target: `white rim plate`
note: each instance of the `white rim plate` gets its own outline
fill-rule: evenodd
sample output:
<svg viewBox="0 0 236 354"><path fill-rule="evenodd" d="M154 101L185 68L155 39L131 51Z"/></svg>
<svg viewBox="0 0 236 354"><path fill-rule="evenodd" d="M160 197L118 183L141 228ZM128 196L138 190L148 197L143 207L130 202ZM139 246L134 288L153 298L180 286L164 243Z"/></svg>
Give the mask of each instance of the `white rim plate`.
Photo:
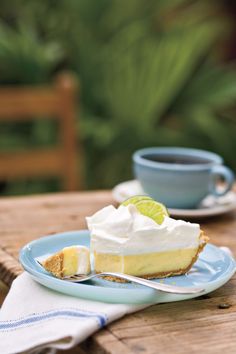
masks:
<svg viewBox="0 0 236 354"><path fill-rule="evenodd" d="M195 209L179 209L167 208L171 216L176 217L199 218L209 217L214 216L221 215L232 211L236 209L236 192L230 191L226 197L218 198L207 197L208 199L205 204L203 202L203 206ZM126 199L134 195L143 195L145 194L140 184L137 180L130 180L119 184L113 188L112 193L114 198L116 202L121 203ZM212 198L210 203L208 203L209 198Z"/></svg>

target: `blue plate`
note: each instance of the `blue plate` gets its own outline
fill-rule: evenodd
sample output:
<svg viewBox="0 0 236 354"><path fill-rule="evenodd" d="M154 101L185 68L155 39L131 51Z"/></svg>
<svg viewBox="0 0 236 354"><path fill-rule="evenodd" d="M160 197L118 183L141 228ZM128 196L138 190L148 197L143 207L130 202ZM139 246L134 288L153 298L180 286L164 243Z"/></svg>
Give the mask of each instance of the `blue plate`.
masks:
<svg viewBox="0 0 236 354"><path fill-rule="evenodd" d="M138 285L130 283L121 284L98 278L93 280L82 283L70 283L56 278L46 271L35 260L46 255L55 253L64 247L78 244L88 246L90 245L90 236L87 230L71 231L41 238L31 242L21 249L20 256L20 261L25 270L30 274L33 279L47 287L59 292L82 298L99 301L113 303L128 303L137 304L178 301L193 298L201 295L181 295L164 293ZM227 282L233 275L235 271L235 261L225 252L214 245L208 244L200 255L199 259L194 265L189 273L185 275L156 280L154 281L181 286L197 286L205 289L205 294L210 292L218 288Z"/></svg>

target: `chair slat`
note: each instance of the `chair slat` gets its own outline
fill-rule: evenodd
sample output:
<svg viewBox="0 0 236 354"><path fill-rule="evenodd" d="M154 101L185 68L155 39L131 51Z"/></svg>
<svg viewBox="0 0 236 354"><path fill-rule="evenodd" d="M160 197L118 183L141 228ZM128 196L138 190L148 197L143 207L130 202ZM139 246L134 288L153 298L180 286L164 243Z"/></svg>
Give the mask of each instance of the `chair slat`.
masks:
<svg viewBox="0 0 236 354"><path fill-rule="evenodd" d="M0 180L12 180L18 178L38 177L47 176L52 176L61 175L63 170L63 163L62 158L63 154L62 150L58 148L49 149L42 151L18 152L17 154L13 153L0 153Z"/></svg>
<svg viewBox="0 0 236 354"><path fill-rule="evenodd" d="M60 104L59 98L57 92L47 88L28 88L16 89L12 89L0 89L0 121L19 120L32 119L36 119L37 115L41 115L45 114L54 118L62 118L58 115Z"/></svg>
<svg viewBox="0 0 236 354"><path fill-rule="evenodd" d="M8 87L0 88L0 121L5 121L9 122L30 120L37 119L58 119L59 123L59 140L60 146L53 149L39 151L15 152L0 153L0 180L13 180L17 178L22 178L48 176L60 177L63 182L63 189L69 191L81 189L82 185L81 170L82 152L79 139L76 133L76 101L77 83L72 75L67 73L60 73L52 86L38 86Z"/></svg>

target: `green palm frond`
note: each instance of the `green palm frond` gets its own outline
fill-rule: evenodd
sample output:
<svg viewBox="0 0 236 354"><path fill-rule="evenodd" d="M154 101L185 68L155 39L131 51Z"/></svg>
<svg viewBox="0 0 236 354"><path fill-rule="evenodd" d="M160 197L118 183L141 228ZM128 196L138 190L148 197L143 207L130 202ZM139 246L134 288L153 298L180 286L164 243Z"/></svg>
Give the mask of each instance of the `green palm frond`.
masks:
<svg viewBox="0 0 236 354"><path fill-rule="evenodd" d="M181 92L198 65L199 61L208 53L210 47L215 40L222 26L216 23L193 27L189 32L182 31L166 33L159 36L155 39L145 36L138 26L132 28L136 30L130 43L130 32L127 31L128 37L125 42L123 33L120 41L121 45L117 43L118 39L107 48L103 60L104 69L103 76L103 81L100 82L100 93L105 104L108 108L110 114L124 120L128 119L139 120L141 130L144 122L151 125L156 124L169 108L176 96Z"/></svg>
<svg viewBox="0 0 236 354"><path fill-rule="evenodd" d="M54 42L46 43L39 38L33 28L29 28L20 24L17 30L11 28L1 22L0 27L0 78L2 82L17 83L32 83L36 82L47 81L50 73L62 57L62 50L58 44Z"/></svg>
<svg viewBox="0 0 236 354"><path fill-rule="evenodd" d="M86 165L87 171L93 168L94 174L87 173L88 187L111 187L119 181L132 178L131 163L131 155L134 150L144 146L157 145L174 145L198 147L215 151L223 155L229 164L236 169L234 154L236 147L235 135L236 129L235 109L236 95L236 78L235 69L227 65L223 67L217 64L218 42L225 38L230 30L230 22L221 9L224 4L223 0L148 0L59 0L40 1L36 0L13 0L9 2L2 2L0 13L2 20L0 24L0 77L1 83L23 84L50 81L51 75L59 67L74 70L78 74L81 88L81 117L80 128L87 156ZM43 144L54 140L54 127L35 124L31 131L34 141L30 142L31 146L37 143ZM0 142L5 149L8 143L14 145L13 130L9 129L10 139L0 137ZM25 135L21 132L23 139L15 140L15 146L23 140Z"/></svg>
<svg viewBox="0 0 236 354"><path fill-rule="evenodd" d="M194 110L195 108L204 107L208 109L218 110L230 105L235 104L236 98L236 71L233 70L226 67L218 66L212 64L208 62L199 68L185 87L184 91L180 95L176 103L176 109L180 109L182 111Z"/></svg>

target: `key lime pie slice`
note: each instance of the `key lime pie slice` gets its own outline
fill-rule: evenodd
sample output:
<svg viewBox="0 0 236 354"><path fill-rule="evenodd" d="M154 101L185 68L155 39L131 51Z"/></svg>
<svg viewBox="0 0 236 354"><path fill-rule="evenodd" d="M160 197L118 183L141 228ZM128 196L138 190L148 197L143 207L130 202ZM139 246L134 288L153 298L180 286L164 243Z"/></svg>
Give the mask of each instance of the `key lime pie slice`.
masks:
<svg viewBox="0 0 236 354"><path fill-rule="evenodd" d="M49 257L41 263L44 268L55 276L61 278L77 274L89 274L91 270L90 265L90 253L88 248L84 246L69 246L71 247L66 247Z"/></svg>
<svg viewBox="0 0 236 354"><path fill-rule="evenodd" d="M169 217L166 208L161 204L156 202L148 197L133 197L128 200L117 208L111 205L104 208L99 211L92 216L86 218L91 235L91 250L94 255L94 268L97 273L104 272L117 272L129 274L149 279L165 277L184 274L189 270L197 259L200 252L204 247L208 239L200 229L199 224L192 223L181 220L175 220Z"/></svg>

